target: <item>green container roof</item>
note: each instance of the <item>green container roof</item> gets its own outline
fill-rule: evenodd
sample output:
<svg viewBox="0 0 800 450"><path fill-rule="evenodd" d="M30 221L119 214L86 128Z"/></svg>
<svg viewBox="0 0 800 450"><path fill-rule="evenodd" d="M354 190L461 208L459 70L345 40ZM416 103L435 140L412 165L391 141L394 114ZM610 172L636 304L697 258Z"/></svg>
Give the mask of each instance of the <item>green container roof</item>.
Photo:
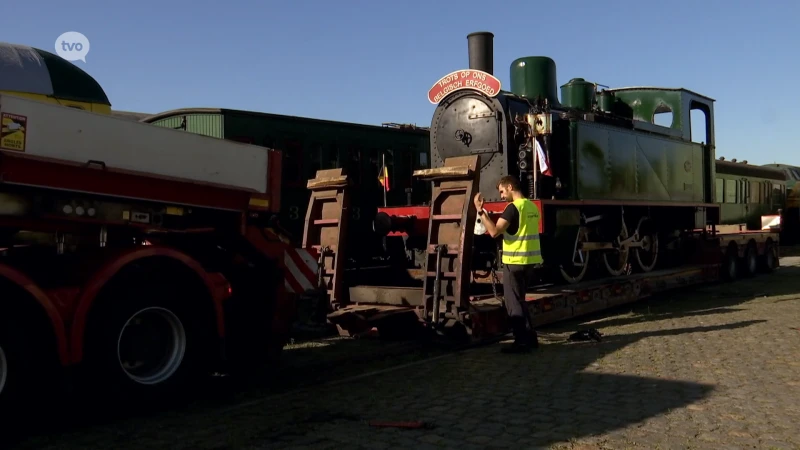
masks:
<svg viewBox="0 0 800 450"><path fill-rule="evenodd" d="M0 91L12 91L46 95L66 100L111 105L108 97L98 82L83 70L70 62L56 55L43 50L23 45L0 42Z"/></svg>

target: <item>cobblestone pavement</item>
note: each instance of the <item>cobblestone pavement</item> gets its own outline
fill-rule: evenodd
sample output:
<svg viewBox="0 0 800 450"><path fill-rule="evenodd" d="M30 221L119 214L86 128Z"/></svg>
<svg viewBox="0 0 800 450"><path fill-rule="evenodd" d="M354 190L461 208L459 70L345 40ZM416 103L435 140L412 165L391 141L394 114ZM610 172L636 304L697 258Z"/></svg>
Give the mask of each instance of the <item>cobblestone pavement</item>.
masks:
<svg viewBox="0 0 800 450"><path fill-rule="evenodd" d="M542 347L529 355L502 355L496 344L449 355L345 382L250 399L246 403L220 408L166 413L147 418L125 420L47 438L30 438L21 448L183 449L360 448L456 448L460 450L487 448L712 448L800 448L800 256L783 259L783 267L773 275L654 298L620 310L548 328L541 333ZM580 326L593 326L605 333L602 343L570 343L565 338ZM378 428L369 426L369 420L424 421L425 429Z"/></svg>

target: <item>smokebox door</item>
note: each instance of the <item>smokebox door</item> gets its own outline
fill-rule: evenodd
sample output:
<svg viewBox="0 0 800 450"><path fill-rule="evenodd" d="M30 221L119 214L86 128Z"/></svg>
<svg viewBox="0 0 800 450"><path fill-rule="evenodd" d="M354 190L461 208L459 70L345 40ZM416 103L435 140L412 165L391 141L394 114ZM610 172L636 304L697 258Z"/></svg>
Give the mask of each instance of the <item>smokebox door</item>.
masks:
<svg viewBox="0 0 800 450"><path fill-rule="evenodd" d="M492 106L477 96L465 96L439 108L435 125L435 147L442 162L445 158L481 154L481 169L490 164L500 150L498 144L502 128L502 124Z"/></svg>

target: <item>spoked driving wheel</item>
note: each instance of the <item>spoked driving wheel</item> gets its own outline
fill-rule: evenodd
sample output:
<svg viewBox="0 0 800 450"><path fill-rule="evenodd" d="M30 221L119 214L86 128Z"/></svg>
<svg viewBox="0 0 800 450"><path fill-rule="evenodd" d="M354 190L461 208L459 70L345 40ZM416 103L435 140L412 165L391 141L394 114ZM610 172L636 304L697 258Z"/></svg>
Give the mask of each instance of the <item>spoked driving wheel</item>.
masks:
<svg viewBox="0 0 800 450"><path fill-rule="evenodd" d="M648 230L646 227L648 219L642 217L637 228L637 233L642 246L634 249L635 258L638 266L643 272L649 272L654 269L658 261L658 248L659 242L657 230Z"/></svg>
<svg viewBox="0 0 800 450"><path fill-rule="evenodd" d="M585 243L589 241L588 230L585 226L578 229L576 240L573 249L571 263L563 264L559 266L559 271L563 280L570 284L574 284L583 280L587 272L589 265L590 252L581 249L581 244Z"/></svg>
<svg viewBox="0 0 800 450"><path fill-rule="evenodd" d="M627 271L630 249L619 247L612 250L603 250L603 261L607 271L612 276L619 276L627 273ZM628 233L627 228L623 221L618 237L615 240L618 244L628 238Z"/></svg>

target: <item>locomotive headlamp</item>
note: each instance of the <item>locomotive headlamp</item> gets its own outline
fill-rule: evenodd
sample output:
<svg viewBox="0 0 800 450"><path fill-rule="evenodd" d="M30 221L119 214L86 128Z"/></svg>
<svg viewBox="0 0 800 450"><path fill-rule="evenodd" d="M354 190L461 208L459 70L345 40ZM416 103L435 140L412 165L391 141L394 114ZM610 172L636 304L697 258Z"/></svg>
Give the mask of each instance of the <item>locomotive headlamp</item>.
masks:
<svg viewBox="0 0 800 450"><path fill-rule="evenodd" d="M519 169L524 170L526 169L528 165L526 160L520 160L518 163L518 165Z"/></svg>
<svg viewBox="0 0 800 450"><path fill-rule="evenodd" d="M518 154L518 158L521 160L522 160L526 159L527 155L527 151L525 150L520 150Z"/></svg>

